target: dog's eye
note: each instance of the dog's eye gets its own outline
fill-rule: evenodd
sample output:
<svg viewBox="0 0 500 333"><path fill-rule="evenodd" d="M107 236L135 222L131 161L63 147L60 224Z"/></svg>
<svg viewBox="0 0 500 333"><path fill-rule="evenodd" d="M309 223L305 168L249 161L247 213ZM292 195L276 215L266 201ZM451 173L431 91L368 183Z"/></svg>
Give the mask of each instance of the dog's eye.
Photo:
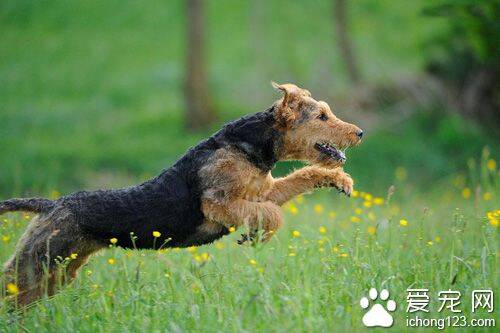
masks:
<svg viewBox="0 0 500 333"><path fill-rule="evenodd" d="M323 113L321 113L317 118L321 120L322 121L327 121L328 119L327 115Z"/></svg>

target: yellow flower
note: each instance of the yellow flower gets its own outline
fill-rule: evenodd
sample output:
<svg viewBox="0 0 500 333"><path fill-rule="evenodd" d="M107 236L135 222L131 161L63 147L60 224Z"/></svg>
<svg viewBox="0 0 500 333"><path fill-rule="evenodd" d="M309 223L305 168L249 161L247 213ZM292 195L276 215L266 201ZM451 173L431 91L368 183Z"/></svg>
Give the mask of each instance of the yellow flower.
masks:
<svg viewBox="0 0 500 333"><path fill-rule="evenodd" d="M288 256L293 257L297 256L296 255L296 253L294 252L290 252L288 255Z"/></svg>
<svg viewBox="0 0 500 333"><path fill-rule="evenodd" d="M115 259L111 258L109 259L108 260L108 264L113 265L115 264Z"/></svg>
<svg viewBox="0 0 500 333"><path fill-rule="evenodd" d="M77 259L78 255L77 253L72 253L70 256L71 259L73 260Z"/></svg>
<svg viewBox="0 0 500 333"><path fill-rule="evenodd" d="M302 204L304 201L304 196L302 195L300 195L296 197L296 201L298 204Z"/></svg>
<svg viewBox="0 0 500 333"><path fill-rule="evenodd" d="M357 190L353 190L351 194L352 197L355 198L359 197L359 192Z"/></svg>
<svg viewBox="0 0 500 333"><path fill-rule="evenodd" d="M339 252L339 248L336 246L335 245L332 249L332 252L336 253Z"/></svg>
<svg viewBox="0 0 500 333"><path fill-rule="evenodd" d="M319 252L324 252L324 248L322 247L320 247L319 250Z"/></svg>
<svg viewBox="0 0 500 333"><path fill-rule="evenodd" d="M9 242L11 237L7 235L3 235L2 237L2 241L5 243Z"/></svg>
<svg viewBox="0 0 500 333"><path fill-rule="evenodd" d="M371 226L367 228L368 233L371 235L375 235L377 230L376 229L375 227Z"/></svg>
<svg viewBox="0 0 500 333"><path fill-rule="evenodd" d="M401 219L399 222L400 226L405 227L408 225L408 221L405 219Z"/></svg>
<svg viewBox="0 0 500 333"><path fill-rule="evenodd" d="M236 231L236 228L233 226L232 225L229 229L230 234L231 233Z"/></svg>
<svg viewBox="0 0 500 333"><path fill-rule="evenodd" d="M195 253L197 250L196 246L191 246L186 249L189 253Z"/></svg>
<svg viewBox="0 0 500 333"><path fill-rule="evenodd" d="M344 258L348 257L348 254L346 253L342 253L341 252L340 257Z"/></svg>
<svg viewBox="0 0 500 333"><path fill-rule="evenodd" d="M428 246L432 246L433 244L433 242L432 241L428 241L427 244Z"/></svg>
<svg viewBox="0 0 500 333"><path fill-rule="evenodd" d="M404 181L407 177L407 170L403 167L397 167L395 171L395 175L397 180L402 181Z"/></svg>
<svg viewBox="0 0 500 333"><path fill-rule="evenodd" d="M355 216L351 216L350 219L351 222L356 223L360 222L361 220L359 217Z"/></svg>
<svg viewBox="0 0 500 333"><path fill-rule="evenodd" d="M210 259L210 255L206 252L205 252L201 254L201 259L204 261L208 261Z"/></svg>
<svg viewBox="0 0 500 333"><path fill-rule="evenodd" d="M437 243L441 241L441 237L437 236L435 238L435 242L437 242Z"/></svg>
<svg viewBox="0 0 500 333"><path fill-rule="evenodd" d="M152 236L153 234L153 237L157 238L161 236L161 233L158 231L153 231Z"/></svg>
<svg viewBox="0 0 500 333"><path fill-rule="evenodd" d="M253 266L257 265L257 261L254 259L250 259L249 262L249 264Z"/></svg>
<svg viewBox="0 0 500 333"><path fill-rule="evenodd" d="M363 205L368 208L372 207L372 202L370 201L364 201Z"/></svg>
<svg viewBox="0 0 500 333"><path fill-rule="evenodd" d="M118 241L118 239L116 238L111 238L110 241L111 244L116 244Z"/></svg>
<svg viewBox="0 0 500 333"><path fill-rule="evenodd" d="M467 188L467 187L463 189L461 194L464 199L466 199L470 198L471 194L471 192L470 188Z"/></svg>
<svg viewBox="0 0 500 333"><path fill-rule="evenodd" d="M224 243L220 242L217 242L215 245L216 249L220 250L224 249L225 246Z"/></svg>
<svg viewBox="0 0 500 333"><path fill-rule="evenodd" d="M295 237L300 237L300 235L301 235L299 231L295 230L292 232L292 236Z"/></svg>
<svg viewBox="0 0 500 333"><path fill-rule="evenodd" d="M298 213L298 209L295 205L291 205L289 208L290 213L293 215L297 215Z"/></svg>
<svg viewBox="0 0 500 333"><path fill-rule="evenodd" d="M500 217L500 210L495 210L497 211L491 211L486 214L490 224L495 227L497 227L499 223Z"/></svg>
<svg viewBox="0 0 500 333"><path fill-rule="evenodd" d="M371 201L373 197L371 194L367 193L366 193L364 197L365 200L367 201Z"/></svg>
<svg viewBox="0 0 500 333"><path fill-rule="evenodd" d="M314 208L315 213L320 214L322 213L324 209L322 205L318 204L315 204L313 210Z"/></svg>
<svg viewBox="0 0 500 333"><path fill-rule="evenodd" d="M487 162L487 169L491 171L495 171L496 167L496 161L493 159L489 159Z"/></svg>
<svg viewBox="0 0 500 333"><path fill-rule="evenodd" d="M364 211L360 208L355 208L354 212L358 215L361 215L363 212Z"/></svg>
<svg viewBox="0 0 500 333"><path fill-rule="evenodd" d="M329 218L333 218L332 219L336 217L336 212L334 211L330 211L328 214Z"/></svg>
<svg viewBox="0 0 500 333"><path fill-rule="evenodd" d="M374 197L373 203L376 205L383 205L384 201L384 199L380 197L376 197L375 199Z"/></svg>
<svg viewBox="0 0 500 333"><path fill-rule="evenodd" d="M7 287L8 294L9 293L13 295L15 295L19 293L19 289L18 288L15 284L11 283L8 283L6 287Z"/></svg>
<svg viewBox="0 0 500 333"><path fill-rule="evenodd" d="M483 196L483 199L486 201L488 201L492 199L492 193L488 192L485 192Z"/></svg>
<svg viewBox="0 0 500 333"><path fill-rule="evenodd" d="M327 233L327 229L323 226L320 226L322 227L318 227L320 228L318 229L321 234L325 234Z"/></svg>

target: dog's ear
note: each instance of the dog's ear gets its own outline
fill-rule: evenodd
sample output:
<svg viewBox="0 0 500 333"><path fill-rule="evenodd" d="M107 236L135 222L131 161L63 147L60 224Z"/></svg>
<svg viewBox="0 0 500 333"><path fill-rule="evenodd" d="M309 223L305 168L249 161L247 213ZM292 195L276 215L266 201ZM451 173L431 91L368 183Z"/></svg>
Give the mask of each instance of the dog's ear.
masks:
<svg viewBox="0 0 500 333"><path fill-rule="evenodd" d="M271 82L272 86L283 93L283 99L281 105L284 106L293 107L295 103L298 99L303 93L303 90L296 86L292 84L278 84L275 82Z"/></svg>
<svg viewBox="0 0 500 333"><path fill-rule="evenodd" d="M303 90L292 84L278 84L275 82L271 82L272 86L283 93L283 97L281 103L279 103L276 113L276 117L280 124L286 127L292 124L297 117L298 110L297 109L299 102L300 97L304 94Z"/></svg>

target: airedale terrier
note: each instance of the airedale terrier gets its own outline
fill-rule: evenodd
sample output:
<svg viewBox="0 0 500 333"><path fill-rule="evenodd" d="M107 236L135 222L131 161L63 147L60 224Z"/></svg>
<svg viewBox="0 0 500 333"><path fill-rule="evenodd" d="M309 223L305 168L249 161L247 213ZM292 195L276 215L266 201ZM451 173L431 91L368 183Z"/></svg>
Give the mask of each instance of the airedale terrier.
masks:
<svg viewBox="0 0 500 333"><path fill-rule="evenodd" d="M111 238L119 239L117 245L126 248L151 248L156 244L162 244L166 247L184 247L209 243L229 233L229 228L244 226L253 231L262 229L262 239L266 242L283 223L281 206L293 197L320 187L334 187L349 196L353 188L353 179L341 169L345 159L344 148L360 143L363 133L361 129L336 117L326 102L313 100L309 91L290 84L273 84L284 96L265 111L243 117L227 124L211 137L192 148L173 165L154 178L139 185L121 189L76 192L55 200L41 199L11 199L0 203L0 213L11 211L28 211L37 213L18 243L15 253L5 265L5 275L16 283L20 291L17 297L17 304L25 305L40 298L45 293L52 295L58 287L58 269L57 258L65 258L76 252L78 256L64 267L64 277L61 282L68 282L76 276L77 269L97 250L107 247ZM285 160L301 160L311 164L282 178L272 178L271 171L276 163ZM152 236L153 230L162 233L158 240Z"/></svg>

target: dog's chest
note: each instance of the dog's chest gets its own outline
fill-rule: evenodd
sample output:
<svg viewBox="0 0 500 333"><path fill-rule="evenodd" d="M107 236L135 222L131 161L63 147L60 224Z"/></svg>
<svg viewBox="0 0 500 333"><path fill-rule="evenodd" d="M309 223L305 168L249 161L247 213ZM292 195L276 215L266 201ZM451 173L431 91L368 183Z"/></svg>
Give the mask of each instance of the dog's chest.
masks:
<svg viewBox="0 0 500 333"><path fill-rule="evenodd" d="M250 176L243 192L244 199L251 201L263 201L264 195L270 189L272 182L272 177L269 173L264 175L261 174Z"/></svg>

